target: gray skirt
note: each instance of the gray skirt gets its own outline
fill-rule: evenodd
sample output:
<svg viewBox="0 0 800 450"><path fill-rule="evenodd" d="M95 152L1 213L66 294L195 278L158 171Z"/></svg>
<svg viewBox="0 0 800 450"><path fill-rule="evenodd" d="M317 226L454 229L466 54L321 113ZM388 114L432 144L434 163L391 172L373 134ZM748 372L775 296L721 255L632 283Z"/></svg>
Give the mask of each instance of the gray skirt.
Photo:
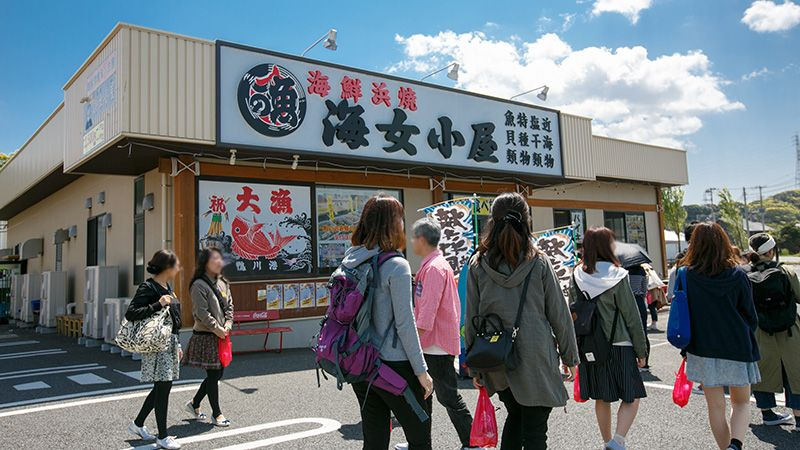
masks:
<svg viewBox="0 0 800 450"><path fill-rule="evenodd" d="M173 381L179 379L180 371L180 366L179 353L180 345L178 335L172 333L171 337L170 346L163 352L141 354L141 382Z"/></svg>
<svg viewBox="0 0 800 450"><path fill-rule="evenodd" d="M686 368L686 373L689 380L701 384L705 387L741 387L758 383L762 379L756 362L745 362L696 356L690 353L687 355Z"/></svg>

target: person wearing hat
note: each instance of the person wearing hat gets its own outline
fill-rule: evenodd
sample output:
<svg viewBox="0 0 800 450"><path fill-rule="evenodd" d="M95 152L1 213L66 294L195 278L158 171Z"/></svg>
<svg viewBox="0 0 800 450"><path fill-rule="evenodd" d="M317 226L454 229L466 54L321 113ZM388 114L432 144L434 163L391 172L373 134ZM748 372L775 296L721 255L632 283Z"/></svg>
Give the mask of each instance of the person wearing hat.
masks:
<svg viewBox="0 0 800 450"><path fill-rule="evenodd" d="M800 283L794 270L781 265L775 258L778 254L776 240L767 233L760 233L750 237L749 244L751 251L748 272L753 288L753 296L759 321L759 327L755 334L761 353L761 359L758 364L762 377L761 383L753 385L753 393L765 425L779 425L792 423L792 415L773 412L776 405L775 394L785 392L786 406L793 409L796 430L800 431L800 324L798 320L797 305L800 301Z"/></svg>

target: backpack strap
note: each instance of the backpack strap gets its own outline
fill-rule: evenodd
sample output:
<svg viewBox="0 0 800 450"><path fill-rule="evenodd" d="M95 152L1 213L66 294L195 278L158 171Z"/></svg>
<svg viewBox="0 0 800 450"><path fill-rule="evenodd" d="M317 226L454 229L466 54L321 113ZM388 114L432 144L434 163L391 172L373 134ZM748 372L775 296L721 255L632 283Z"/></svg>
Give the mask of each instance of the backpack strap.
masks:
<svg viewBox="0 0 800 450"><path fill-rule="evenodd" d="M615 311L614 318L612 323L612 327L609 339L609 344L613 346L613 342L616 332L616 330L620 313L618 305L617 300L616 294L614 294L614 299Z"/></svg>
<svg viewBox="0 0 800 450"><path fill-rule="evenodd" d="M217 284L213 282L209 279L207 275L203 274L203 275L194 281L201 280L207 284L212 290L219 304L220 309L224 311L225 307L223 301L223 297L221 293L218 288Z"/></svg>

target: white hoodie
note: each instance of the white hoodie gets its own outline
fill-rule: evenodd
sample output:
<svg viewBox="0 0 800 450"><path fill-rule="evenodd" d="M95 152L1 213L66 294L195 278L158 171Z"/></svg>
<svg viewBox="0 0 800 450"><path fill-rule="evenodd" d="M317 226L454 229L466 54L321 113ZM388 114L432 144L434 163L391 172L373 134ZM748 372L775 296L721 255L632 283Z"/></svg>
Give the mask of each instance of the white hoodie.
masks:
<svg viewBox="0 0 800 450"><path fill-rule="evenodd" d="M589 274L584 271L582 264L574 270L575 281L579 290L586 292L589 298L594 298L617 285L623 279L628 276L628 271L609 262L598 262L596 265L596 270L593 274Z"/></svg>

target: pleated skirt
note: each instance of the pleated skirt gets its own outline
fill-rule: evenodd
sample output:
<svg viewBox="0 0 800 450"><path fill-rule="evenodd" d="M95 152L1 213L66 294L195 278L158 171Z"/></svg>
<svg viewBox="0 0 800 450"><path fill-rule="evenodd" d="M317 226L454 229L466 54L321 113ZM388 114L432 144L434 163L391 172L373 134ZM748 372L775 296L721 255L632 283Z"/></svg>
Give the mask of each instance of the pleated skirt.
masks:
<svg viewBox="0 0 800 450"><path fill-rule="evenodd" d="M612 346L609 360L601 364L592 363L579 365L579 378L582 397L609 402L615 402L620 400L626 403L631 403L637 399L646 397L646 391L636 361L636 356L631 346Z"/></svg>

